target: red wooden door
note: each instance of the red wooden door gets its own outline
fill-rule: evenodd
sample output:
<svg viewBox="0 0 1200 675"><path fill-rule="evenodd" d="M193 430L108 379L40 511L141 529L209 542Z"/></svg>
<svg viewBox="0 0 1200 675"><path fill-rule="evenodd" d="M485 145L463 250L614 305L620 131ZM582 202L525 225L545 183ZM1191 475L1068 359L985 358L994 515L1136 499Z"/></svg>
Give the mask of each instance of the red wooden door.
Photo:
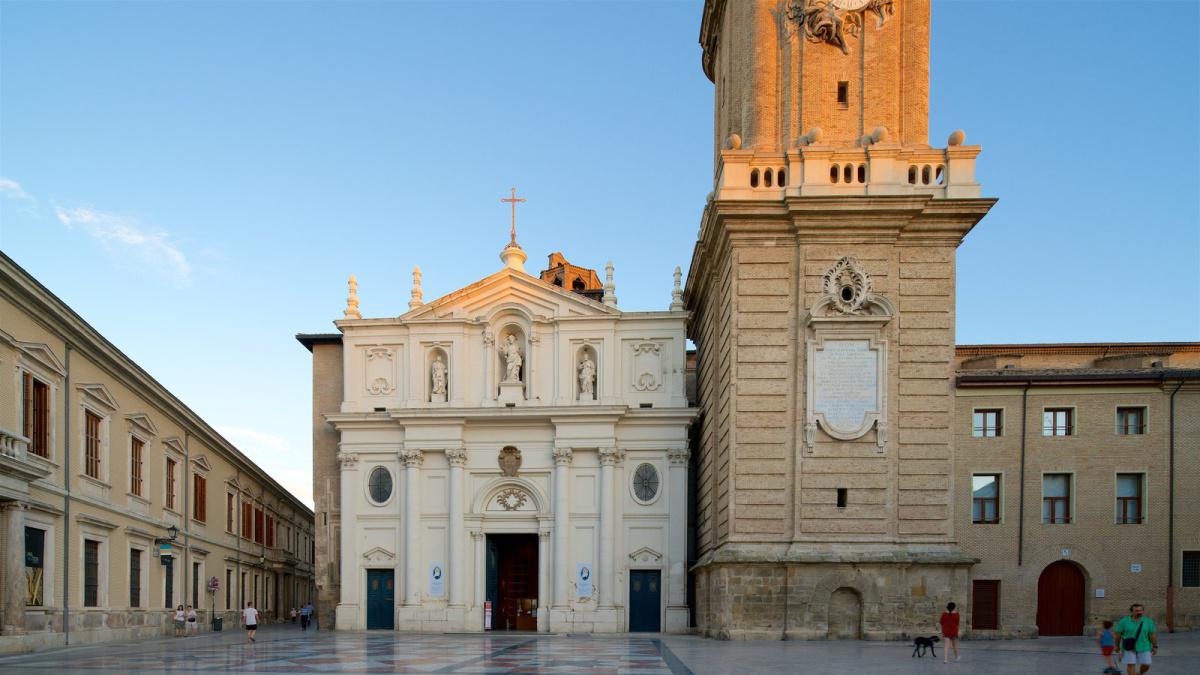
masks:
<svg viewBox="0 0 1200 675"><path fill-rule="evenodd" d="M1040 635L1046 636L1061 635L1081 635L1083 631L1084 617L1084 581L1083 574L1077 566L1067 561L1058 561L1048 566L1041 574L1038 584L1037 622Z"/></svg>

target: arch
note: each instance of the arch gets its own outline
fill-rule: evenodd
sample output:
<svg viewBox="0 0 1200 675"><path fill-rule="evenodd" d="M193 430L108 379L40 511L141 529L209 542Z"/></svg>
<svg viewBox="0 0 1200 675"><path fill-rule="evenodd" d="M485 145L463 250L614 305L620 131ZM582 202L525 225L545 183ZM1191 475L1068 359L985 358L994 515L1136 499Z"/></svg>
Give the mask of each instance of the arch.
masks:
<svg viewBox="0 0 1200 675"><path fill-rule="evenodd" d="M1072 560L1057 560L1045 567L1039 576L1036 618L1039 635L1082 635L1086 617L1085 603L1087 584L1083 568Z"/></svg>
<svg viewBox="0 0 1200 675"><path fill-rule="evenodd" d="M487 505L493 499L504 489L513 488L518 488L528 494L534 505L536 512L523 512L519 515L507 517L540 517L550 515L548 499L538 486L526 478L518 477L496 477L484 484L476 493L472 500L470 515L482 517L506 517L491 513L487 513Z"/></svg>
<svg viewBox="0 0 1200 675"><path fill-rule="evenodd" d="M773 186L773 170L770 168L766 168L763 175L764 185L765 187L769 188Z"/></svg>
<svg viewBox="0 0 1200 675"><path fill-rule="evenodd" d="M859 639L862 635L862 614L863 606L861 594L854 588L843 586L836 589L830 596L828 607L827 639Z"/></svg>
<svg viewBox="0 0 1200 675"><path fill-rule="evenodd" d="M444 402L449 400L449 390L452 386L452 365L449 351L441 345L433 345L427 350L425 368L425 400L431 402ZM440 396L434 393L433 370L434 364L440 356L443 366L444 364L445 390Z"/></svg>
<svg viewBox="0 0 1200 675"><path fill-rule="evenodd" d="M833 164L830 168L830 179L831 183L836 184L839 182L840 174L841 176L840 168L838 164Z"/></svg>
<svg viewBox="0 0 1200 675"><path fill-rule="evenodd" d="M777 185L780 187L786 187L787 183L786 176L787 176L785 168L781 167L776 171L777 181Z"/></svg>
<svg viewBox="0 0 1200 675"><path fill-rule="evenodd" d="M845 569L825 576L814 586L809 600L807 616L802 618L816 633L827 633L830 628L830 604L835 592L842 589L852 590L858 594L860 607L878 607L881 602L876 584L858 571L851 569ZM859 630L861 635L862 626L865 622L860 608Z"/></svg>
<svg viewBox="0 0 1200 675"><path fill-rule="evenodd" d="M754 169L751 173L750 178L750 186L753 188L757 188L759 185L759 173L758 169Z"/></svg>
<svg viewBox="0 0 1200 675"><path fill-rule="evenodd" d="M853 164L847 164L843 166L843 183L849 184L853 182Z"/></svg>
<svg viewBox="0 0 1200 675"><path fill-rule="evenodd" d="M586 283L582 278L576 277L572 282L571 286L572 290L577 291L582 291L586 290Z"/></svg>
<svg viewBox="0 0 1200 675"><path fill-rule="evenodd" d="M597 400L599 389L601 385L600 376L601 371L599 361L599 353L595 346L585 343L576 350L574 361L574 369L572 376L576 400ZM590 358L593 364L593 391L590 399L583 394L579 368L585 354Z"/></svg>

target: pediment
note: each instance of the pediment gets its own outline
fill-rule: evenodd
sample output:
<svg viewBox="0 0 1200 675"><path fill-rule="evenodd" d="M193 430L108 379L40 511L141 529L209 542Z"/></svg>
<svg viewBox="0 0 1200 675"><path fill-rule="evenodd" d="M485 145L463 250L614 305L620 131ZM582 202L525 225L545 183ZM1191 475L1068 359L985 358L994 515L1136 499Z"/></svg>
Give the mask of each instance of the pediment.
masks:
<svg viewBox="0 0 1200 675"><path fill-rule="evenodd" d="M656 563L662 561L663 555L650 547L643 547L629 554L629 559L634 562L641 563Z"/></svg>
<svg viewBox="0 0 1200 675"><path fill-rule="evenodd" d="M177 437L171 437L163 439L162 443L166 451L182 456L186 454L183 442Z"/></svg>
<svg viewBox="0 0 1200 675"><path fill-rule="evenodd" d="M159 432L156 426L150 418L145 413L133 413L125 417L126 421L132 426L149 436L154 437L158 436Z"/></svg>
<svg viewBox="0 0 1200 675"><path fill-rule="evenodd" d="M66 369L64 365L49 346L43 343L25 342L18 342L18 344L24 356L25 356L47 371L52 372L62 377L66 376Z"/></svg>
<svg viewBox="0 0 1200 675"><path fill-rule="evenodd" d="M369 562L376 563L382 563L393 562L395 559L395 554L381 547L377 546L370 549L363 554L363 559Z"/></svg>
<svg viewBox="0 0 1200 675"><path fill-rule="evenodd" d="M204 455L200 455L192 459L192 463L196 466L195 467L205 472L211 471L211 466L210 464Z"/></svg>
<svg viewBox="0 0 1200 675"><path fill-rule="evenodd" d="M77 385L77 389L86 402L97 408L109 413L116 411L119 405L115 398L107 388L102 383L81 383Z"/></svg>
<svg viewBox="0 0 1200 675"><path fill-rule="evenodd" d="M612 316L621 315L617 309L548 283L522 272L506 268L495 274L419 307L401 316L402 321L454 318L472 320L486 320L498 312L511 308L522 310L532 318L538 320L549 320L557 317Z"/></svg>

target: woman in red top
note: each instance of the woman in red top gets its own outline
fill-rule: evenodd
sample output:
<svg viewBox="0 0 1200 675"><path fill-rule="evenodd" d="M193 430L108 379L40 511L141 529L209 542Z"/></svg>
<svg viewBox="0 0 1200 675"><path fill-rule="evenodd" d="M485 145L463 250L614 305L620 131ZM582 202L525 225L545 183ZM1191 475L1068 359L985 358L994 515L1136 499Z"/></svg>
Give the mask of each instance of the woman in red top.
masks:
<svg viewBox="0 0 1200 675"><path fill-rule="evenodd" d="M947 642L949 646L953 647L955 662L959 660L957 644L959 629L960 614L956 610L956 603L950 602L947 606L946 610L941 616L939 621L941 628L943 637ZM949 661L949 649L944 649L943 654L945 663Z"/></svg>

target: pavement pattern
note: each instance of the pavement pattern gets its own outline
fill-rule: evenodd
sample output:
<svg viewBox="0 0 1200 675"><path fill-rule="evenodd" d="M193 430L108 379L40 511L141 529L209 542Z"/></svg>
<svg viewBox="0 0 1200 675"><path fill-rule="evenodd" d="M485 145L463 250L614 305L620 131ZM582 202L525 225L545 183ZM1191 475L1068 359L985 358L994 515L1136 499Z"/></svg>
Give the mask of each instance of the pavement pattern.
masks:
<svg viewBox="0 0 1200 675"><path fill-rule="evenodd" d="M190 637L66 647L29 654L0 657L0 673L128 673L132 672L329 673L591 673L683 675L718 673L835 673L922 674L1035 673L1039 674L1100 673L1103 665L1093 641L1086 638L1043 638L1035 640L970 641L961 643L961 661L943 664L941 643L936 657L912 658L912 643L852 641L785 642L722 642L693 636L655 635L580 636L523 634L420 635L384 632L302 631L287 624L262 628L255 643L245 643L244 631L227 631ZM1163 635L1151 674L1160 675L1200 673L1200 632Z"/></svg>

